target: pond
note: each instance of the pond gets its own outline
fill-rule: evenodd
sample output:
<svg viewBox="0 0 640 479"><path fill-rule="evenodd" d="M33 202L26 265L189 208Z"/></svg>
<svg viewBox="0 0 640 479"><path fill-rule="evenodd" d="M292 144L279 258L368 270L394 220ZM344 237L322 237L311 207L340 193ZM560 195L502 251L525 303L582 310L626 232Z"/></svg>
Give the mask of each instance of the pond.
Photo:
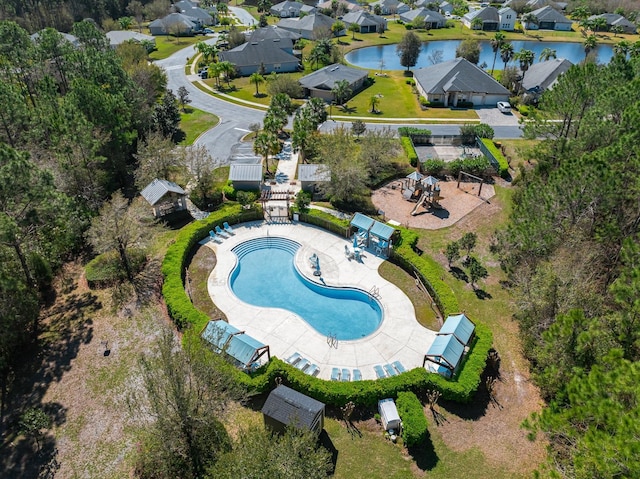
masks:
<svg viewBox="0 0 640 479"><path fill-rule="evenodd" d="M400 65L400 59L396 52L396 44L380 46L368 47L351 51L345 56L346 62L359 67L374 70L401 70L406 69ZM535 63L539 62L539 55L543 49L548 48L555 50L558 58L564 58L576 64L585 59L584 47L582 43L526 41L511 41L515 53L523 48L533 51L535 55ZM423 44L415 69L428 66L434 63L430 58L434 52L442 51L440 61L454 60L456 49L462 40L446 40L444 41L432 41ZM494 55L489 41L480 41L480 56L479 65L486 63L486 68L490 69L493 63ZM595 48L598 63L608 63L613 55L613 46L601 44ZM496 63L496 69L503 69L504 65L498 52ZM512 60L509 65L517 65L516 61ZM381 69L381 59L384 63Z"/></svg>

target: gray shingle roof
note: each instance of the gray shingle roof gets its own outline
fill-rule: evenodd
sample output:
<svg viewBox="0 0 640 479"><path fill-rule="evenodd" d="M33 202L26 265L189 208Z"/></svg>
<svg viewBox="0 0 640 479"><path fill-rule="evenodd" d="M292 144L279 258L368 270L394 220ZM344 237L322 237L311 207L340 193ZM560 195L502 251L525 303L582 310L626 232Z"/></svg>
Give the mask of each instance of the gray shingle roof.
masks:
<svg viewBox="0 0 640 479"><path fill-rule="evenodd" d="M125 30L127 31L117 30L114 31L110 31L106 33L107 39L108 37L111 46L119 45L125 42L130 41L140 42L144 41L148 41L155 42L155 37L134 31Z"/></svg>
<svg viewBox="0 0 640 479"><path fill-rule="evenodd" d="M171 192L182 195L186 194L182 188L176 184L167 180L156 178L141 191L141 195L153 206L168 193Z"/></svg>
<svg viewBox="0 0 640 479"><path fill-rule="evenodd" d="M314 420L318 414L324 410L325 406L324 404L284 385L280 385L270 393L262 409L262 413L284 424L297 423L298 425L310 427L313 426Z"/></svg>
<svg viewBox="0 0 640 479"><path fill-rule="evenodd" d="M550 60L532 64L526 72L522 85L525 90L537 90L542 91L550 88L555 84L559 76L567 71L573 64L565 59L558 58Z"/></svg>
<svg viewBox="0 0 640 479"><path fill-rule="evenodd" d="M262 181L262 167L260 164L256 165L244 164L232 164L230 167L229 179L232 181Z"/></svg>
<svg viewBox="0 0 640 479"><path fill-rule="evenodd" d="M283 1L274 5L269 9L278 12L287 11L292 8L299 11L302 7L304 5L300 2L288 0Z"/></svg>
<svg viewBox="0 0 640 479"><path fill-rule="evenodd" d="M567 23L571 23L571 20L568 19L563 15L550 6L548 5L541 8L530 12L537 18L539 22L544 22Z"/></svg>
<svg viewBox="0 0 640 479"><path fill-rule="evenodd" d="M149 24L149 27L159 27L166 31L175 25L179 25L183 26L187 29L195 29L197 25L193 17L189 17L183 14L179 13L173 13L164 17L164 18L155 20Z"/></svg>
<svg viewBox="0 0 640 479"><path fill-rule="evenodd" d="M331 176L330 171L325 165L317 164L300 164L298 167L298 177L299 181L304 182L327 182L331 180Z"/></svg>
<svg viewBox="0 0 640 479"><path fill-rule="evenodd" d="M299 63L299 59L283 50L283 48L292 48L293 44L290 39L274 39L255 42L248 42L228 51L219 52L218 56L221 61L229 61L239 67L264 64L285 63Z"/></svg>
<svg viewBox="0 0 640 479"><path fill-rule="evenodd" d="M213 17L206 11L187 0L182 0L175 3L174 6L179 12L191 17L195 18L201 21L206 24L210 24L213 23Z"/></svg>
<svg viewBox="0 0 640 479"><path fill-rule="evenodd" d="M621 15L613 13L604 13L599 15L593 15L589 17L589 20L593 20L601 17L605 19L609 27L616 26L620 26L631 31L636 31L636 25L631 22Z"/></svg>
<svg viewBox="0 0 640 479"><path fill-rule="evenodd" d="M471 92L501 95L509 95L509 91L487 73L475 65L463 58L457 58L453 60L418 69L414 71L414 78L421 86L427 94L442 94L446 92Z"/></svg>
<svg viewBox="0 0 640 479"><path fill-rule="evenodd" d="M291 30L295 32L302 31L312 33L315 29L322 28L326 28L330 29L335 20L325 15L318 13L310 15L307 15L301 18L293 18L295 19L288 18L280 20L277 25L280 28Z"/></svg>
<svg viewBox="0 0 640 479"><path fill-rule="evenodd" d="M291 39L293 42L302 37L297 33L282 29L275 26L269 26L267 27L259 28L252 32L248 40L253 42L270 39Z"/></svg>
<svg viewBox="0 0 640 479"><path fill-rule="evenodd" d="M368 71L353 68L340 64L332 64L303 77L298 81L302 86L309 89L332 90L337 82L343 80L347 80L350 85L355 83L362 78L368 76Z"/></svg>
<svg viewBox="0 0 640 479"><path fill-rule="evenodd" d="M360 26L371 26L384 25L386 28L386 20L383 18L365 11L360 10L347 13L342 17L342 21L347 25L349 25L354 23Z"/></svg>
<svg viewBox="0 0 640 479"><path fill-rule="evenodd" d="M418 8L405 13L401 15L401 20L411 22L418 18L423 19L428 23L438 22L443 24L446 22L446 18L441 14L437 12L429 10L426 8Z"/></svg>
<svg viewBox="0 0 640 479"><path fill-rule="evenodd" d="M59 32L56 33L60 34L63 38L65 40L73 46L75 47L79 47L81 43L79 39L75 36L71 34ZM38 41L40 36L40 32L37 32L31 35L30 34L30 39L34 42Z"/></svg>
<svg viewBox="0 0 640 479"><path fill-rule="evenodd" d="M476 18L478 18L485 22L499 23L499 15L498 10L494 7L489 6L481 9L469 12L462 17L471 22Z"/></svg>

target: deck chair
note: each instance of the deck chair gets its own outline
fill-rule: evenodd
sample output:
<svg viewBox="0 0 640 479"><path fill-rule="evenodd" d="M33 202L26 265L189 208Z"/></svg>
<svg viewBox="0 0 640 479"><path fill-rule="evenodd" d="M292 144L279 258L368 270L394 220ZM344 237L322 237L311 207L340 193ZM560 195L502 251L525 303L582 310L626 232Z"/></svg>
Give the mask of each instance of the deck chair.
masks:
<svg viewBox="0 0 640 479"><path fill-rule="evenodd" d="M302 358L296 365L295 367L300 370L302 371L306 371L304 370L311 365L310 361L305 358Z"/></svg>
<svg viewBox="0 0 640 479"><path fill-rule="evenodd" d="M293 365L294 365L303 358L301 356L298 352L295 352L295 353L285 360L288 364Z"/></svg>
<svg viewBox="0 0 640 479"><path fill-rule="evenodd" d="M336 368L332 368L331 379L333 381L339 381L340 377L340 369Z"/></svg>
<svg viewBox="0 0 640 479"><path fill-rule="evenodd" d="M350 381L351 377L351 374L349 369L343 368L342 371L341 376L341 380L345 382L346 382Z"/></svg>
<svg viewBox="0 0 640 479"><path fill-rule="evenodd" d="M228 237L229 235L227 232L223 231L221 227L218 225L216 226L215 227L215 231L219 236L224 237Z"/></svg>
<svg viewBox="0 0 640 479"><path fill-rule="evenodd" d="M385 364L383 367L388 376L395 376L398 374L394 368L389 364Z"/></svg>
<svg viewBox="0 0 640 479"><path fill-rule="evenodd" d="M362 380L362 378L361 371L358 369L353 369L353 381L357 381Z"/></svg>
<svg viewBox="0 0 640 479"><path fill-rule="evenodd" d="M315 364L311 364L307 370L305 372L310 375L313 376L318 376L316 375L320 372L320 368Z"/></svg>
<svg viewBox="0 0 640 479"><path fill-rule="evenodd" d="M400 361L396 361L392 363L392 365L396 370L398 373L402 373L406 372L406 370Z"/></svg>
<svg viewBox="0 0 640 479"><path fill-rule="evenodd" d="M228 233L229 234L234 234L233 229L228 223L229 222L224 222L223 225L224 231Z"/></svg>
<svg viewBox="0 0 640 479"><path fill-rule="evenodd" d="M378 365L375 365L373 368L375 372L378 379L385 378L386 376L386 374L383 369L382 366Z"/></svg>
<svg viewBox="0 0 640 479"><path fill-rule="evenodd" d="M222 239L212 230L210 230L209 235L212 240L218 243L222 243Z"/></svg>

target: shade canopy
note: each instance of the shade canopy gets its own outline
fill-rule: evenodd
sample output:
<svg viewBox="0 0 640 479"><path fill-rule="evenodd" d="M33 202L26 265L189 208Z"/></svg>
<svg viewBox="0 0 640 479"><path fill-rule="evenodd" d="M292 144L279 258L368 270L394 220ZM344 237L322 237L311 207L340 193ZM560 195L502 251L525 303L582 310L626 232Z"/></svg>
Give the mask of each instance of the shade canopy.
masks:
<svg viewBox="0 0 640 479"><path fill-rule="evenodd" d="M427 176L421 180L421 183L426 186L427 185L433 186L434 185L440 181L436 178L432 176Z"/></svg>
<svg viewBox="0 0 640 479"><path fill-rule="evenodd" d="M370 234L375 236L383 240L389 241L395 230L392 227L380 222L375 221L370 231Z"/></svg>
<svg viewBox="0 0 640 479"><path fill-rule="evenodd" d="M452 315L447 318L444 323L438 334L441 335L452 335L464 346L468 345L475 331L475 324L463 313L455 315Z"/></svg>
<svg viewBox="0 0 640 479"><path fill-rule="evenodd" d="M409 180L420 181L423 177L423 175L417 171L413 171L413 172L406 176L406 178L411 179Z"/></svg>
<svg viewBox="0 0 640 479"><path fill-rule="evenodd" d="M223 320L209 321L201 336L215 347L218 352L223 352L232 358L242 367L248 368L264 354L269 354L269 347L260 342Z"/></svg>
<svg viewBox="0 0 640 479"><path fill-rule="evenodd" d="M361 230L367 231L371 228L374 223L374 220L360 213L356 213L352 219L350 225L356 227Z"/></svg>
<svg viewBox="0 0 640 479"><path fill-rule="evenodd" d="M425 355L425 361L429 361L445 367L452 373L458 365L464 353L464 346L452 335L438 335Z"/></svg>

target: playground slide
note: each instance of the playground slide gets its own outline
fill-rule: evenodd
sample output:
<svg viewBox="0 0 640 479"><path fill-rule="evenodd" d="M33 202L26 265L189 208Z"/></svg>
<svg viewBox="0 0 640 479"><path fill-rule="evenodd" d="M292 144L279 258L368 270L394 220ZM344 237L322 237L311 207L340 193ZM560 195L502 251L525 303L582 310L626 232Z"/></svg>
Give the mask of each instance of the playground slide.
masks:
<svg viewBox="0 0 640 479"><path fill-rule="evenodd" d="M414 216L416 215L419 207L424 206L427 202L429 193L425 191L421 196L415 206L413 210L411 211L411 215Z"/></svg>

